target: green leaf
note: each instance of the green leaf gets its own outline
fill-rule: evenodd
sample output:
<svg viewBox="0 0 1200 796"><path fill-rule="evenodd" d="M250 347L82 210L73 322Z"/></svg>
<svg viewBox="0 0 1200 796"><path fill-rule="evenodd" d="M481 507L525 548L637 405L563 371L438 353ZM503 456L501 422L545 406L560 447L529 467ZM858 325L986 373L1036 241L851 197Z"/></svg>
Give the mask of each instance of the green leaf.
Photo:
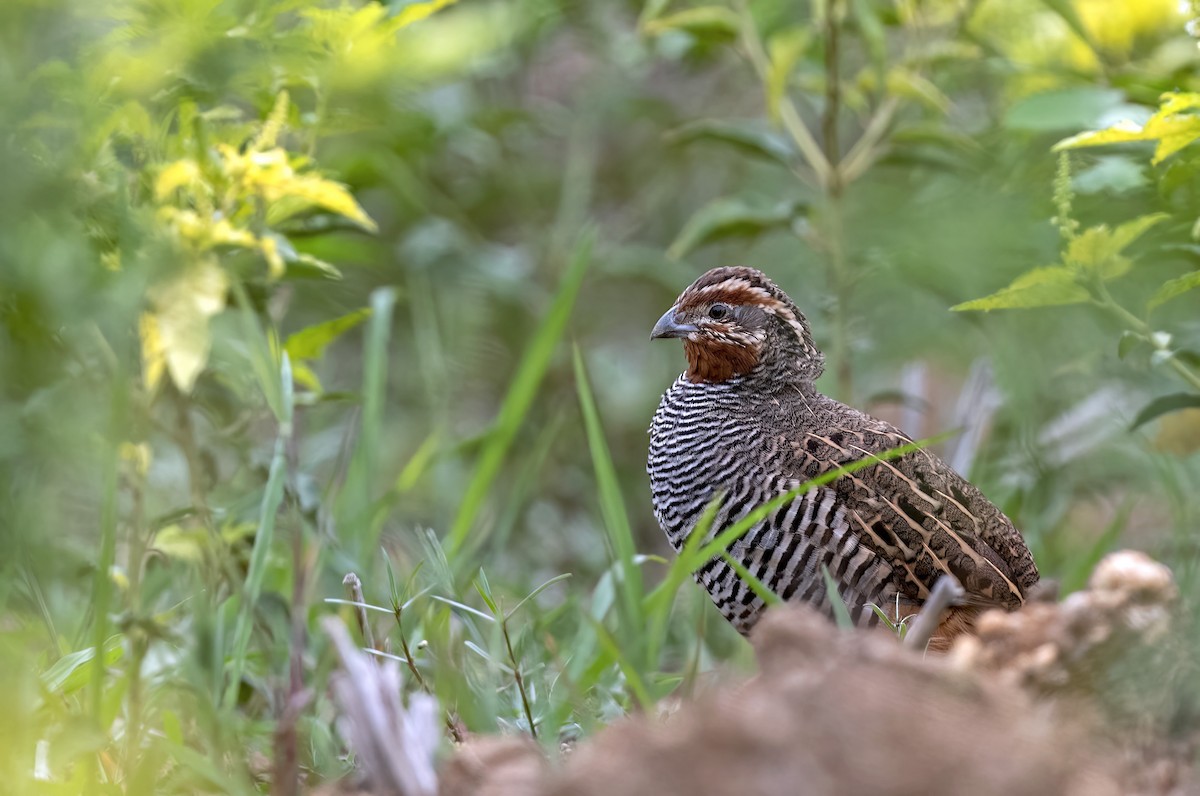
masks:
<svg viewBox="0 0 1200 796"><path fill-rule="evenodd" d="M838 590L837 585L826 565L822 562L821 569L827 596L832 606L836 623L839 628L847 629L853 627L853 622L845 602Z"/></svg>
<svg viewBox="0 0 1200 796"><path fill-rule="evenodd" d="M1007 129L1031 132L1071 131L1095 126L1107 112L1119 105L1124 99L1123 92L1112 89L1088 86L1048 91L1031 95L1015 102L1005 115L1004 125Z"/></svg>
<svg viewBox="0 0 1200 796"><path fill-rule="evenodd" d="M284 345L286 351L293 360L313 360L321 358L327 346L340 335L360 324L371 314L371 308L362 308L337 318L307 327L289 336Z"/></svg>
<svg viewBox="0 0 1200 796"><path fill-rule="evenodd" d="M472 582L475 588L493 615L500 616L500 612L494 599L484 570L480 567L477 578Z"/></svg>
<svg viewBox="0 0 1200 796"><path fill-rule="evenodd" d="M570 578L572 573L563 573L549 579L537 587L521 600L505 614L504 619L506 621L511 618L529 601L551 586L555 584Z"/></svg>
<svg viewBox="0 0 1200 796"><path fill-rule="evenodd" d="M1131 425L1130 430L1135 430L1147 423L1165 414L1185 409L1200 407L1200 394L1190 393L1177 393L1156 398L1140 410Z"/></svg>
<svg viewBox="0 0 1200 796"><path fill-rule="evenodd" d="M1130 158L1122 156L1105 156L1097 158L1096 162L1076 175L1072 181L1073 188L1080 194L1093 194L1107 192L1118 194L1128 193L1144 186L1148 182L1143 166Z"/></svg>
<svg viewBox="0 0 1200 796"><path fill-rule="evenodd" d="M755 122L702 119L688 123L665 134L664 141L673 144L685 144L701 141L714 141L731 147L743 153L760 157L786 165L793 164L795 153L788 138Z"/></svg>
<svg viewBox="0 0 1200 796"><path fill-rule="evenodd" d="M807 27L796 26L788 28L773 35L767 45L770 64L765 82L766 100L770 118L775 121L779 120L780 103L786 92L793 69L810 45L812 36Z"/></svg>
<svg viewBox="0 0 1200 796"><path fill-rule="evenodd" d="M1145 342L1145 338L1139 334L1127 330L1122 333L1118 343L1118 358L1123 360L1141 343Z"/></svg>
<svg viewBox="0 0 1200 796"><path fill-rule="evenodd" d="M1070 269L1060 266L1049 266L1031 270L1020 276L1005 288L989 296L958 304L951 308L955 311L982 310L1070 305L1088 300L1088 292L1077 283L1075 275Z"/></svg>
<svg viewBox="0 0 1200 796"><path fill-rule="evenodd" d="M1118 143L1153 141L1158 144L1151 163L1156 164L1200 138L1200 115L1179 112L1197 107L1194 94L1164 94L1161 108L1143 125L1124 120L1104 130L1085 132L1060 141L1054 146L1053 151Z"/></svg>
<svg viewBox="0 0 1200 796"><path fill-rule="evenodd" d="M65 695L73 693L86 685L92 670L84 666L95 658L95 647L89 647L64 655L41 675L43 686L50 694ZM124 651L121 635L114 635L105 640L102 666L106 668L115 664L123 657Z"/></svg>
<svg viewBox="0 0 1200 796"><path fill-rule="evenodd" d="M658 35L670 31L682 31L703 39L727 40L737 37L740 27L740 19L734 11L722 6L700 6L648 21L642 30L649 35Z"/></svg>
<svg viewBox="0 0 1200 796"><path fill-rule="evenodd" d="M737 236L754 236L768 230L787 227L803 208L802 203L785 201L768 205L736 197L727 197L713 200L695 212L666 252L670 259L679 260L700 246L722 239Z"/></svg>
<svg viewBox="0 0 1200 796"><path fill-rule="evenodd" d="M1153 309L1174 298L1193 289L1200 287L1200 271L1195 271L1170 280L1160 286L1147 303L1147 309Z"/></svg>
<svg viewBox="0 0 1200 796"><path fill-rule="evenodd" d="M943 114L949 111L952 103L948 97L931 81L915 72L897 66L887 73L886 82L888 93L894 96L914 101L929 109Z"/></svg>
<svg viewBox="0 0 1200 796"><path fill-rule="evenodd" d="M445 604L452 608L466 613L490 622L495 622L495 616L483 612L460 602L456 601L437 595L431 595L432 599Z"/></svg>
<svg viewBox="0 0 1200 796"><path fill-rule="evenodd" d="M602 515L615 562L616 583L620 600L622 627L639 638L645 627L643 608L644 587L640 571L635 564L636 546L626 507L621 493L619 479L603 431L582 357L577 346L572 350L577 391L596 478L598 496ZM637 661L642 661L641 650L637 650Z"/></svg>
<svg viewBox="0 0 1200 796"><path fill-rule="evenodd" d="M1106 224L1087 229L1072 240L1068 246L1065 257L1068 264L1078 267L1085 271L1098 272L1105 281L1125 274L1133 265L1129 258L1122 256L1122 252L1150 228L1168 218L1167 214L1160 213L1143 216L1121 225L1110 231Z"/></svg>

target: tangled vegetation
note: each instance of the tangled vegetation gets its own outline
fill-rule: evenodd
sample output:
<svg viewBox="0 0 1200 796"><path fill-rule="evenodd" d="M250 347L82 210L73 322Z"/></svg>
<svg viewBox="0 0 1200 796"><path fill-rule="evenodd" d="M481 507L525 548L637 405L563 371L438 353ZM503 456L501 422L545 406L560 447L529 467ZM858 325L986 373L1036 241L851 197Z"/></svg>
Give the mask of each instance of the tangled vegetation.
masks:
<svg viewBox="0 0 1200 796"><path fill-rule="evenodd" d="M1141 548L1171 567L1182 598L1175 633L1189 653L1133 664L1112 698L1163 737L1195 738L1197 631L1200 563L1200 65L1193 10L1168 0L864 0L564 3L559 0L7 0L0 7L0 598L0 775L11 793L295 793L353 772L328 685L337 658L320 620L339 615L380 659L400 659L405 694L432 694L447 736L526 732L548 751L591 735L619 716L690 696L712 669L750 670L755 657L688 577L705 549L671 557L648 507L644 433L659 395L682 366L677 349L645 343L654 320L703 268L730 263L765 269L807 312L831 364L823 388L935 443L1022 528L1044 574L1074 592L1113 547Z"/></svg>

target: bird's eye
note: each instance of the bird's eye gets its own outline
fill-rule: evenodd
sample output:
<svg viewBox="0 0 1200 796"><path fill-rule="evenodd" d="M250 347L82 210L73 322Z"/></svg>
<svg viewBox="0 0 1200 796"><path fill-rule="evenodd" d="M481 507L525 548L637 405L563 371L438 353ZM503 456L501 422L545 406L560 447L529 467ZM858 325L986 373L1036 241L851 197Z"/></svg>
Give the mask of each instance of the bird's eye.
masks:
<svg viewBox="0 0 1200 796"><path fill-rule="evenodd" d="M708 316L716 320L721 320L729 316L732 311L728 305L718 303L711 306L708 312Z"/></svg>

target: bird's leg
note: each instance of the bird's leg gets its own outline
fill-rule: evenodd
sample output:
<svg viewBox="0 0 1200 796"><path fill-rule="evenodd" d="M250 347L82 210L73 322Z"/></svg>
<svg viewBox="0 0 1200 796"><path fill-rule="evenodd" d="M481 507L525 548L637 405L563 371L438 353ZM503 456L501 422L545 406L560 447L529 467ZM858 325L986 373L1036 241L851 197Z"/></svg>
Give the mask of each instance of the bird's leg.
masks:
<svg viewBox="0 0 1200 796"><path fill-rule="evenodd" d="M947 572L939 578L917 617L910 627L904 638L904 644L910 648L924 650L935 633L948 610L953 606L960 603L965 595L965 591L957 579Z"/></svg>

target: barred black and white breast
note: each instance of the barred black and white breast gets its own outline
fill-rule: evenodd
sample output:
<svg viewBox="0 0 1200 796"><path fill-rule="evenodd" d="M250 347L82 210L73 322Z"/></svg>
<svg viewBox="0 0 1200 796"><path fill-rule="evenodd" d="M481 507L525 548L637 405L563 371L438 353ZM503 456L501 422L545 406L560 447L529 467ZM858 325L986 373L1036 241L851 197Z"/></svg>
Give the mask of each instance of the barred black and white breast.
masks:
<svg viewBox="0 0 1200 796"><path fill-rule="evenodd" d="M673 547L679 551L712 500L722 498L707 535L711 538L759 506L825 472L910 443L910 438L886 423L819 393L813 384L823 371L823 356L813 343L805 318L791 299L760 271L747 268L717 268L700 277L657 322L652 338L682 338L689 367L665 393L651 425L648 465L655 515ZM778 509L727 548L731 557L783 600L806 602L832 614L832 603L825 586L823 567L831 574L856 624L877 623L871 603L901 619L918 611L942 572L954 574L967 592L964 604L951 611L935 638L934 647L943 647L953 635L970 629L976 614L985 607L1017 608L1038 579L1037 568L1019 531L982 493L932 453L917 451L861 469L803 494ZM753 627L765 605L725 558L713 558L695 574L724 615L743 633Z"/></svg>

